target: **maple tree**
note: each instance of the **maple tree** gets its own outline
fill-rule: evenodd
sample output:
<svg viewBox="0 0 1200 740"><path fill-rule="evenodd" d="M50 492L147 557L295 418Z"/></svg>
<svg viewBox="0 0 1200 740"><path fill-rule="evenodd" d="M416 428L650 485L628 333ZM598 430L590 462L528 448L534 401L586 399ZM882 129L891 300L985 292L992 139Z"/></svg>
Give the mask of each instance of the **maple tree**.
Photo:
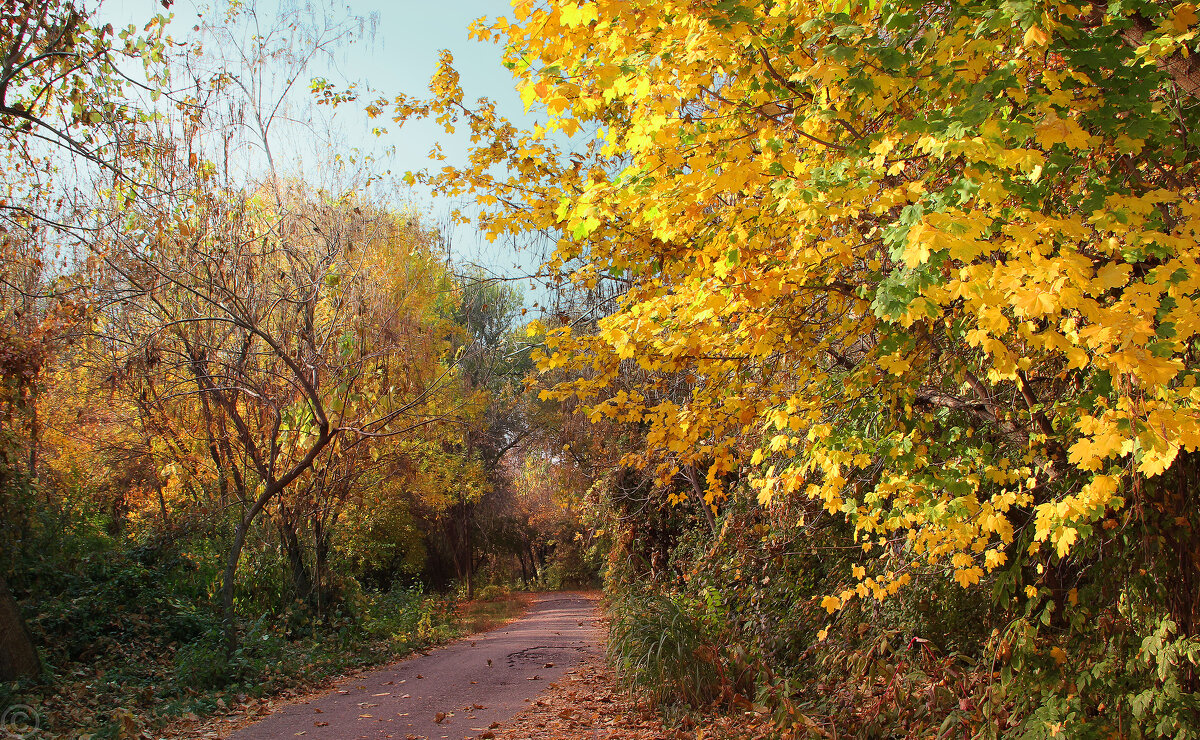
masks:
<svg viewBox="0 0 1200 740"><path fill-rule="evenodd" d="M723 474L750 470L763 504L778 495L807 494L852 517L864 539L907 537L921 557L949 561L964 584L1011 558L1016 528L1062 556L1141 481L1161 475L1196 447L1198 426L1191 391L1195 214L1190 129L1196 111L1187 76L1173 73L1197 22L1188 4L1109 12L1060 4L1015 11L984 5L824 5L804 2L633 3L515 3L515 20L476 27L478 37L503 39L528 105L544 106L546 123L520 133L486 106L465 106L449 59L431 87L438 99L388 101L396 118L426 115L465 123L490 145L475 150L471 169L434 172L428 181L498 207L482 220L492 234L549 228L562 234L552 265L585 287L612 280L625 286L619 307L593 336L576 336L568 326L550 331L541 365L590 364L593 373L548 392L587 400L592 413L646 424L648 445L641 463L667 477L684 464L703 466L709 504L721 503ZM626 363L649 374L642 389L613 395L605 393ZM680 375L694 383L681 403L660 393ZM865 583L868 593L902 582L902 567L888 583ZM568 149L553 135L581 133ZM508 180L493 176L497 164L508 165Z"/></svg>
<svg viewBox="0 0 1200 740"><path fill-rule="evenodd" d="M479 223L494 239L549 232L558 239L548 270L578 289L616 293L593 332L550 320L538 362L543 371L572 367L576 372L542 392L546 398L576 399L586 414L631 425L644 440L623 462L648 473L677 503L699 496L713 514L747 493L768 512L799 498L848 521L862 557L848 585L815 597L831 615L857 599L885 600L916 578L994 585L1001 599L1023 598L1055 620L1101 580L1089 569L1099 550L1125 536L1157 538L1149 558L1161 580L1144 586L1168 616L1167 631L1191 637L1200 626L1194 481L1200 430L1196 391L1197 191L1196 7L1190 3L907 3L727 0L668 2L514 2L513 15L476 25L475 37L500 41L524 101L541 122L524 131L499 116L490 102L464 102L452 60L445 57L427 100L379 98L367 113L467 127L479 143L468 165L418 175L444 192L473 196L486 211ZM774 526L805 531L805 514Z"/></svg>

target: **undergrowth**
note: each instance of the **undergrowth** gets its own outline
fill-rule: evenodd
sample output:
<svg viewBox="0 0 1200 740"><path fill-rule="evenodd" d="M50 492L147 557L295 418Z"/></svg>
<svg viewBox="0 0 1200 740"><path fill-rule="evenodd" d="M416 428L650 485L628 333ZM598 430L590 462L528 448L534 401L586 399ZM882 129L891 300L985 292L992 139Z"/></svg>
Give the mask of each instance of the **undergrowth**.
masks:
<svg viewBox="0 0 1200 740"><path fill-rule="evenodd" d="M715 528L675 511L656 515L657 539L620 534L607 571L607 606L611 621L609 659L626 686L681 727L701 726L715 713L772 718L780 738L969 738L973 740L1079 738L1200 738L1200 638L1188 635L1161 609L1169 562L1148 558L1132 567L1102 550L1077 552L1080 563L1059 563L1057 569L998 569L981 589L968 590L929 572L890 599L858 599L830 613L821 602L825 595L855 587L859 565L843 522L807 511L811 524L802 536L775 527L773 518L797 520L800 512L778 508L768 513L749 504L731 508ZM1142 536L1131 525L1128 539Z"/></svg>
<svg viewBox="0 0 1200 740"><path fill-rule="evenodd" d="M58 536L63 547L24 559L14 586L42 654L43 672L39 679L0 685L0 707L29 706L36 714L37 731L25 734L27 739L90 736L92 740L135 736L158 729L178 720L228 711L261 697L285 694L320 685L351 669L385 662L477 630L481 620L460 615L453 597L423 592L420 587L398 588L383 593L352 590L338 607L319 615L307 604L285 597L265 602L261 590L242 613L239 647L231 654L225 651L221 626L214 603L213 570L183 542L123 546L92 531L86 544L77 542L70 533ZM254 579L271 554L260 552L250 557L239 591L253 592ZM487 613L498 616L510 607L497 607Z"/></svg>

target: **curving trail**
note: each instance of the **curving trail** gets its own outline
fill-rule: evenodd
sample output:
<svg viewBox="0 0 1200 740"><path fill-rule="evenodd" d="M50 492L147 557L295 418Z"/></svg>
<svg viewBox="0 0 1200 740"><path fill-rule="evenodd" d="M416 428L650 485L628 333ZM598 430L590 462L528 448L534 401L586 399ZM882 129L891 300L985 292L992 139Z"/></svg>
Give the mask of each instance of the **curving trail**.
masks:
<svg viewBox="0 0 1200 740"><path fill-rule="evenodd" d="M599 627L595 596L562 592L540 595L522 618L490 632L472 636L430 653L341 680L329 694L285 707L270 716L229 736L233 740L273 740L298 737L317 740L399 739L457 740L476 738L499 729L552 681L559 680L570 666L602 651L603 634Z"/></svg>

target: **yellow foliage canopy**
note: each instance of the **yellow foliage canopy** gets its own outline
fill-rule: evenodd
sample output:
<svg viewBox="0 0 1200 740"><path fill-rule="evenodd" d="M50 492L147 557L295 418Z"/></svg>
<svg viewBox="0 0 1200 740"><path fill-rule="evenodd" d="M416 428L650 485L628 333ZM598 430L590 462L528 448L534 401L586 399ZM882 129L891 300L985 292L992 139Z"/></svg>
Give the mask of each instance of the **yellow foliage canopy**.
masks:
<svg viewBox="0 0 1200 740"><path fill-rule="evenodd" d="M1195 100L1171 73L1173 56L1194 39L1195 17L1164 10L1138 47L1121 34L1135 19L1056 2L1022 6L989 1L937 10L923 4L788 0L515 2L514 17L475 28L476 36L502 40L526 104L546 116L534 131L519 132L485 105L464 107L448 57L432 88L442 96L433 102L389 101L397 120L424 115L468 122L481 145L468 168L428 176L431 183L495 207L482 221L493 237L539 230L561 235L551 266L586 290L607 282L625 291L594 334L550 330L540 363L579 371L544 395L582 400L588 414L641 424L646 449L628 461L654 469L664 486L688 466L708 471L705 501L718 507L732 480L749 479L764 506L781 497L808 496L854 522L864 546L897 558L885 581L859 588L883 598L917 560L945 564L964 587L1025 553L1067 555L1100 517L1121 507L1139 480L1164 474L1179 454L1200 445L1196 357L1200 201L1195 185ZM836 609L853 591L822 604Z"/></svg>

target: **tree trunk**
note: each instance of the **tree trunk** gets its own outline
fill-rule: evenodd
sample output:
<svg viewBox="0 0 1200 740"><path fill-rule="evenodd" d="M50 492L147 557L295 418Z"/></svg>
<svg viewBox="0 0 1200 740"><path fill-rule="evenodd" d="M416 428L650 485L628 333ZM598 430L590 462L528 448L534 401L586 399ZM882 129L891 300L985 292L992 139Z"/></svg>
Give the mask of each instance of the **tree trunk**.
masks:
<svg viewBox="0 0 1200 740"><path fill-rule="evenodd" d="M155 481L156 491L161 514L162 524L164 531L169 530L169 516L162 485L156 476Z"/></svg>
<svg viewBox="0 0 1200 740"><path fill-rule="evenodd" d="M279 488L273 485L268 485L265 490L254 503L250 510L242 517L235 531L233 541L230 546L223 574L221 592L222 618L227 654L232 655L238 647L238 634L236 616L234 609L234 591L236 572L249 529L269 499L278 493Z"/></svg>
<svg viewBox="0 0 1200 740"><path fill-rule="evenodd" d="M37 678L41 672L40 659L31 635L20 613L19 608L11 593L4 577L0 574L0 681L12 681L22 678Z"/></svg>
<svg viewBox="0 0 1200 740"><path fill-rule="evenodd" d="M40 427L37 409L36 398L31 398L30 403L29 440L28 469L28 474L31 480L37 478L37 467L39 455Z"/></svg>
<svg viewBox="0 0 1200 740"><path fill-rule="evenodd" d="M328 565L328 557L332 543L331 528L323 525L322 520L318 517L313 520L315 547L315 591L319 610L327 610L340 600L341 594L329 576Z"/></svg>
<svg viewBox="0 0 1200 740"><path fill-rule="evenodd" d="M288 559L291 578L296 597L302 601L307 601L312 597L314 590L314 582L304 558L304 551L290 512L281 512L278 528Z"/></svg>
<svg viewBox="0 0 1200 740"><path fill-rule="evenodd" d="M530 568L532 579L536 581L539 577L543 564L539 564L533 543L531 541L527 543Z"/></svg>
<svg viewBox="0 0 1200 740"><path fill-rule="evenodd" d="M463 528L464 530L463 535L465 546L465 558L467 570L466 574L467 584L467 599L470 600L474 598L474 570L473 541L471 536L470 515L466 514L464 517ZM468 511L464 505L464 512Z"/></svg>
<svg viewBox="0 0 1200 740"><path fill-rule="evenodd" d="M236 651L238 644L238 634L234 608L234 580L247 532L252 520L248 517L244 517L239 523L235 531L233 543L231 544L223 574L221 592L222 619L227 655L231 655Z"/></svg>

